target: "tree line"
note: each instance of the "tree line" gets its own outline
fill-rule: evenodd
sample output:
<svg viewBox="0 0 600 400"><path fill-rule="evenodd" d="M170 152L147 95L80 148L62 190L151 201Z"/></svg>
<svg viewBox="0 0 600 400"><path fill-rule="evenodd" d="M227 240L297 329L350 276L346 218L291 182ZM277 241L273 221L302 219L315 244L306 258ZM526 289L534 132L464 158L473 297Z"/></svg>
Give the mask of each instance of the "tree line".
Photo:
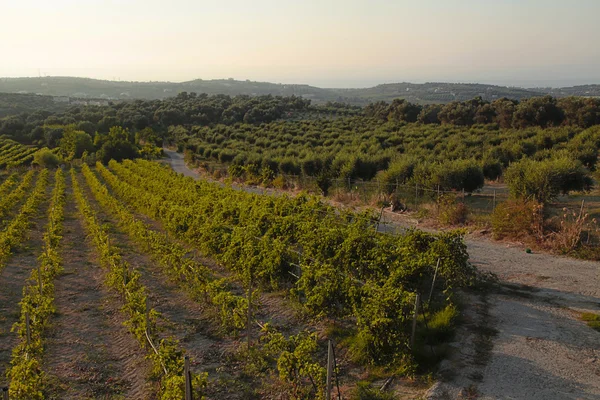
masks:
<svg viewBox="0 0 600 400"><path fill-rule="evenodd" d="M570 97L557 99L551 96L529 98L521 101L502 98L489 102L479 97L466 101L455 101L445 105L435 104L422 106L402 99L393 100L390 104L383 102L372 103L365 107L365 115L379 119L406 122L417 122L425 124L444 124L464 126L469 126L479 124L496 124L502 128L514 128L566 126L575 126L585 128L600 124L600 98Z"/></svg>

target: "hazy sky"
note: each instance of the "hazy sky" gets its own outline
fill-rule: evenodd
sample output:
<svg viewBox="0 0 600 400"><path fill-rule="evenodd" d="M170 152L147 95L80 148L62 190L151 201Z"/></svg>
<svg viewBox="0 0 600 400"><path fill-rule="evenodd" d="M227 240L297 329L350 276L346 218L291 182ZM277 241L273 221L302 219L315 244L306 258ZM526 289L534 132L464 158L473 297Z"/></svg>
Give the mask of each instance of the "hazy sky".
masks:
<svg viewBox="0 0 600 400"><path fill-rule="evenodd" d="M232 78L336 87L358 87L397 81L441 81L484 82L525 86L600 83L600 0L250 0L0 0L0 76L70 75L107 79L183 81L193 79Z"/></svg>

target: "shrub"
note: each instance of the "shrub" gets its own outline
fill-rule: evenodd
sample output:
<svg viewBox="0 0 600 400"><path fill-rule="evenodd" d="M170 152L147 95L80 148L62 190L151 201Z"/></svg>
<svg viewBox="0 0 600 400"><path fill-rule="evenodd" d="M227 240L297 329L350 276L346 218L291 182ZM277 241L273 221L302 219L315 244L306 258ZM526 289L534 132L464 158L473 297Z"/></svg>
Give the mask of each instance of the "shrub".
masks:
<svg viewBox="0 0 600 400"><path fill-rule="evenodd" d="M501 162L497 159L490 157L485 157L482 163L482 167L483 173L485 178L489 180L496 180L502 175L503 167Z"/></svg>
<svg viewBox="0 0 600 400"><path fill-rule="evenodd" d="M550 159L539 161L524 159L509 166L504 175L504 180L508 185L511 195L516 198L529 199L534 200L543 204L557 197L560 193L567 194L571 191L578 190L589 190L593 184L588 172L579 161L571 159L567 157L560 158Z"/></svg>
<svg viewBox="0 0 600 400"><path fill-rule="evenodd" d="M485 180L482 167L472 160L455 160L446 162L437 166L434 170L431 183L435 186L439 185L442 190L464 190L468 193L483 187Z"/></svg>
<svg viewBox="0 0 600 400"><path fill-rule="evenodd" d="M466 222L468 214L468 210L464 203L456 201L456 196L451 194L439 196L438 204L438 218L441 224L449 226L463 224Z"/></svg>
<svg viewBox="0 0 600 400"><path fill-rule="evenodd" d="M31 163L38 165L43 168L53 168L57 167L60 163L60 158L50 150L47 148L43 148L34 153L33 162Z"/></svg>
<svg viewBox="0 0 600 400"><path fill-rule="evenodd" d="M494 239L501 239L505 237L517 238L525 236L532 235L540 237L542 233L543 214L542 212L543 208L542 204L533 200L517 199L512 199L498 205L494 210L491 216L491 221Z"/></svg>
<svg viewBox="0 0 600 400"><path fill-rule="evenodd" d="M412 178L416 162L413 158L403 157L392 162L386 171L382 171L379 175L379 182L388 194L392 194L395 190L395 185L400 185L404 184Z"/></svg>

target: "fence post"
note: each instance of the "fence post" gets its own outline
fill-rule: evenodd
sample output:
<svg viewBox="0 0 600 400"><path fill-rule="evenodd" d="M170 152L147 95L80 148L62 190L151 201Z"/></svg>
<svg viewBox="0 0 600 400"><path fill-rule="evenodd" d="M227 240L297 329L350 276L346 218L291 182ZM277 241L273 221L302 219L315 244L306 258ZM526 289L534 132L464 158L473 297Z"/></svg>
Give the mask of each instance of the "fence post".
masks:
<svg viewBox="0 0 600 400"><path fill-rule="evenodd" d="M463 205L465 202L465 190L463 187L462 191L462 195Z"/></svg>
<svg viewBox="0 0 600 400"><path fill-rule="evenodd" d="M496 189L494 189L493 194L493 207L492 211L495 210L496 204Z"/></svg>
<svg viewBox="0 0 600 400"><path fill-rule="evenodd" d="M327 366L326 389L326 395L325 399L330 400L331 398L332 381L333 373L333 348L332 341L328 339L328 353Z"/></svg>
<svg viewBox="0 0 600 400"><path fill-rule="evenodd" d="M411 335L410 343L411 349L414 347L415 336L416 332L417 320L418 314L418 310L420 303L420 295L418 292L416 295L415 301L415 305L413 319Z"/></svg>
<svg viewBox="0 0 600 400"><path fill-rule="evenodd" d="M26 330L26 335L27 345L29 346L31 342L31 336L30 321L30 317L29 312L26 312L25 316Z"/></svg>
<svg viewBox="0 0 600 400"><path fill-rule="evenodd" d="M9 400L8 393L8 387L3 387L2 390L2 399L5 400Z"/></svg>
<svg viewBox="0 0 600 400"><path fill-rule="evenodd" d="M192 385L192 383L189 362L189 357L185 355L184 360L184 364L185 386L185 400L193 400Z"/></svg>

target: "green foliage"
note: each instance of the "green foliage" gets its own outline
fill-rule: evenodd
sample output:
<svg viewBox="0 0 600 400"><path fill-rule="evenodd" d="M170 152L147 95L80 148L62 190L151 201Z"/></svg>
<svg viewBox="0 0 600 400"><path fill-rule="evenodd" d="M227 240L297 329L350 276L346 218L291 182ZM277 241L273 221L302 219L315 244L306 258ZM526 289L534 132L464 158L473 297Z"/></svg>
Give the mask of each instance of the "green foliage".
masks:
<svg viewBox="0 0 600 400"><path fill-rule="evenodd" d="M80 158L86 151L90 152L94 150L94 147L91 136L84 131L76 130L74 126L70 125L70 126L65 127L63 136L59 142L60 151L64 159L68 161Z"/></svg>
<svg viewBox="0 0 600 400"><path fill-rule="evenodd" d="M357 386L354 390L350 398L352 400L392 400L396 398L393 393L383 392L375 388L371 387L370 382L358 382Z"/></svg>
<svg viewBox="0 0 600 400"><path fill-rule="evenodd" d="M323 393L326 381L326 369L320 365L317 359L318 342L316 334L304 331L286 338L283 334L275 331L267 324L262 331L261 342L266 353L275 358L280 379L286 384L291 386L291 399L303 399L309 396L318 399L323 399Z"/></svg>
<svg viewBox="0 0 600 400"><path fill-rule="evenodd" d="M360 316L361 337L366 361L373 363L405 363L410 352L406 345L406 333L409 328L415 291L425 292L430 286L438 258L443 257L435 289L440 292L471 283L473 275L461 234L456 232L434 235L413 231L401 236L373 235L373 216L368 213L340 213L313 197L260 196L205 182L182 177L157 164L138 160L109 164L110 171L99 164L97 168L119 197L146 215L159 219L172 234L196 246L232 271L248 290L252 288L252 300L257 287L268 289L291 288L290 294L299 299L307 313L322 316ZM223 324L238 330L246 319L247 302L230 296L222 287L225 281L213 281L208 286L208 300L217 307ZM125 224L133 226L134 222L123 213L121 217ZM289 272L301 276L298 281ZM301 265L300 275L294 265Z"/></svg>
<svg viewBox="0 0 600 400"><path fill-rule="evenodd" d="M592 181L587 170L583 166L580 162L564 156L563 157L536 161L528 159L524 159L518 162L511 164L505 173L504 179L508 186L511 194L514 198L531 199L543 204L553 199L561 193L566 194L572 191L576 191L589 190L592 185Z"/></svg>
<svg viewBox="0 0 600 400"><path fill-rule="evenodd" d="M38 165L43 168L56 168L61 163L60 159L54 152L47 148L43 148L34 153L33 158L32 164Z"/></svg>

